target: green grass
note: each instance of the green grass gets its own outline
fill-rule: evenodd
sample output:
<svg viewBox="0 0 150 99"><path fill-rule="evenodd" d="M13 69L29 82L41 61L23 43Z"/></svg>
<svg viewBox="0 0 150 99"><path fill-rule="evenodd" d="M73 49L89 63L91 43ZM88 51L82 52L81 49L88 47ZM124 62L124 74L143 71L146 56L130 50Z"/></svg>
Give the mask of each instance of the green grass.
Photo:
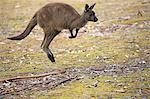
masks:
<svg viewBox="0 0 150 99"><path fill-rule="evenodd" d="M149 74L149 70L148 69L141 72L138 72L132 73L126 76L119 76L115 77L109 76L105 76L97 77L93 79L85 79L73 82L68 83L63 86L58 87L55 89L50 90L46 92L45 91L41 92L35 92L29 95L31 97L35 96L39 98L40 99L49 99L47 98L56 99L76 99L76 98L80 99L91 98L89 99L106 98L111 98L111 97L116 99L125 98L130 98L132 97L141 98L145 96L148 96L149 92L148 84L150 84L146 80L149 77L148 72ZM98 87L90 86L93 84L98 80L99 82L97 86ZM143 96L139 94L139 89L141 88L143 92ZM145 80L141 80L144 79L146 79ZM132 79L133 78L135 79ZM124 91L121 91L122 90Z"/></svg>
<svg viewBox="0 0 150 99"><path fill-rule="evenodd" d="M47 72L53 69L57 69L73 67L80 67L97 66L111 64L122 64L125 62L130 62L130 59L135 58L143 58L146 62L150 62L148 54L150 52L149 45L150 41L149 40L150 31L147 29L127 28L126 30L121 29L115 32L101 36L92 36L88 34L95 34L90 30L74 39L68 39L68 37L65 37L60 34L59 36L55 38L50 47L55 56L56 60L55 64L51 63L44 52L41 50L40 45L42 41L43 35L42 30L36 27L33 31L35 31L25 39L21 41L11 41L6 39L8 36L20 33L24 30L26 26L30 19L36 11L44 5L51 1L43 0L45 1L37 0L5 0L1 0L0 3L0 32L3 34L0 34L0 43L2 42L5 44L0 44L0 79L23 75L30 73ZM147 79L150 77L149 69L145 69L144 71L140 72L133 73L126 76L121 76L117 77L107 76L98 77L93 79L81 79L83 80L68 83L64 86L57 87L56 89L43 91L29 91L24 94L30 98L35 97L41 99L47 99L50 97L53 99L74 99L78 98L81 99L88 98L92 99L103 98L108 98L112 97L120 99L121 98L131 98L132 96L136 98L140 98L143 96L138 93L139 89L138 87L142 87L146 95L149 90L147 86L149 83ZM111 0L107 1L101 0L93 0L92 2L89 0L83 0L83 3L79 0L59 0L59 2L65 2L72 5L82 14L84 7L84 3L93 4L93 1L97 3L95 10L98 16L102 26L106 26L107 27L113 24L117 24L126 25L130 24L141 23L139 27L143 25L145 27L142 23L144 22L150 21L149 12L145 12L142 17L137 16L137 12L139 8L143 10L149 8L149 4L143 5L136 0ZM100 82L97 87L93 87L89 88L88 86L95 82L97 80L101 81ZM131 16L130 20L115 20L123 16ZM93 23L88 23L89 29L94 27L96 25ZM120 90L122 89L126 91L123 93L116 92L116 90ZM124 86L115 86L120 83L128 84ZM105 80L114 80L115 82L106 83ZM140 80L142 77L147 80L144 81ZM4 35L3 30L6 30ZM17 8L18 4L20 6Z"/></svg>
<svg viewBox="0 0 150 99"><path fill-rule="evenodd" d="M139 18L135 18L127 20L120 20L114 21L111 23L119 24L123 24L127 25L136 23L142 21L150 21L150 18L148 17L137 17Z"/></svg>

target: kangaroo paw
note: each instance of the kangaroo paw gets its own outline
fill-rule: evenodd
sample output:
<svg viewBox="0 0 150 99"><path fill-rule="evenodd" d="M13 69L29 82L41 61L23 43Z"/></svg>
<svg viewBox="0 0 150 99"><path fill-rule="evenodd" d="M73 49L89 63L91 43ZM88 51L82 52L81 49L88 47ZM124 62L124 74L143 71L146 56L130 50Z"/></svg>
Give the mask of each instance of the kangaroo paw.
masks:
<svg viewBox="0 0 150 99"><path fill-rule="evenodd" d="M70 39L77 37L75 36L69 36Z"/></svg>
<svg viewBox="0 0 150 99"><path fill-rule="evenodd" d="M54 56L49 54L47 54L47 55L50 60L50 61L54 63L55 61Z"/></svg>

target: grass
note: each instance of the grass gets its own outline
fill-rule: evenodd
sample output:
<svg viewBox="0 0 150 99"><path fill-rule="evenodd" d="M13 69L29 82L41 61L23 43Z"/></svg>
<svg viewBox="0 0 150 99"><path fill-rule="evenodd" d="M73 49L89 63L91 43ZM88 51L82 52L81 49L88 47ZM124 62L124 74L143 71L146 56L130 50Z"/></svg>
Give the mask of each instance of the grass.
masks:
<svg viewBox="0 0 150 99"><path fill-rule="evenodd" d="M140 17L136 18L127 20L121 20L113 21L113 23L117 24L121 24L128 25L136 23L142 21L150 21L150 18L148 17Z"/></svg>
<svg viewBox="0 0 150 99"><path fill-rule="evenodd" d="M5 38L8 36L21 33L24 29L32 16L40 7L51 1L43 0L45 1L37 0L24 0L20 1L16 0L1 0L0 3L2 9L0 9L0 33L1 31L0 38L0 79L22 75L26 75L26 73L30 73L47 72L52 69L56 69L74 67L97 66L111 64L121 64L125 62L130 62L130 58L137 58L139 57L143 59L147 62L150 62L148 54L150 52L149 47L149 35L150 33L148 29L141 29L147 26L142 24L144 22L150 22L149 13L145 12L143 18L136 15L139 8L143 10L147 9L150 4L142 5L136 0L112 0L106 1L100 0L93 0L92 2L89 0L68 0L61 0L58 2L65 2L73 5L81 14L85 4L86 3L92 4L94 2L98 3L96 4L95 11L99 18L99 21L105 21L99 24L103 26L111 26L112 24L127 25L131 25L137 23L141 23L138 27L141 28L128 28L124 30L120 29L110 34L105 34L102 36L92 36L89 34L95 34L92 30L85 33L79 33L80 36L74 39L68 39L68 34L61 34L55 38L50 47L55 55L56 60L56 64L51 63L48 59L45 53L41 50L40 46L43 36L42 30L36 27L31 34L25 39L21 41L10 41ZM144 71L134 73L127 75L117 77L107 76L98 77L93 79L83 79L79 81L72 82L65 85L52 90L38 91L29 91L25 93L25 96L32 98L48 99L50 97L53 99L72 99L76 98L81 99L88 98L92 99L103 98L131 98L133 97L138 98L142 98L142 96L139 92L139 87L144 89L144 97L149 91L148 87L149 83L147 79L149 78L149 69L145 69ZM101 81L100 82L97 87L88 87L97 80ZM127 20L117 20L121 16L130 16L131 18ZM96 24L89 23L87 26L89 29L93 29ZM122 90L122 89L126 91L122 93L115 91L117 90ZM126 84L123 86L115 86L121 83ZM112 80L116 82L104 82L107 80ZM142 79L146 79L145 81L140 80Z"/></svg>
<svg viewBox="0 0 150 99"><path fill-rule="evenodd" d="M115 77L109 76L105 76L97 77L93 79L89 78L90 79L85 79L69 83L66 84L51 90L47 91L40 91L32 93L29 94L29 97L31 97L43 99L49 99L47 98L56 99L76 99L76 98L80 99L91 98L89 99L107 98L113 98L117 99L124 98L142 98L148 96L149 92L148 87L149 82L147 81L146 80L149 77L148 72L149 74L149 70L143 70L145 71L132 73L131 74L124 76L119 76ZM97 87L92 86L92 84L96 82L98 80L99 82L97 86ZM140 96L139 92L141 88L143 92ZM135 79L130 79L133 78ZM144 80L141 79L146 79Z"/></svg>
<svg viewBox="0 0 150 99"><path fill-rule="evenodd" d="M129 36L136 36L141 38L133 39L131 38L127 39L128 35L127 36L123 38L119 37L119 39L115 39L115 36L121 35L117 33L113 33L112 37L107 36L103 37L79 37L73 40L65 39L67 38L57 38L55 42L53 42L51 47L53 52L56 57L56 64L51 63L44 52L40 52L41 51L40 46L37 50L38 52L32 52L28 50L27 51L28 48L33 49L32 43L31 45L26 42L28 39L21 41L22 44L27 43L25 45L16 45L17 41L16 42L12 42L12 44L9 46L1 45L1 49L2 48L6 50L12 50L10 49L12 48L19 51L15 51L15 53L1 53L1 57L4 58L1 62L1 68L7 67L8 65L13 67L17 72L38 72L38 68L40 71L41 69L45 71L44 68L50 68L48 69L55 68L63 68L75 66L77 67L88 66L96 66L102 64L115 64L113 63L119 64L128 61L129 58L139 57L141 54L145 54L143 52L139 52L141 47L147 47L145 46L149 43L147 40L143 40L148 33L149 32L147 32L140 34L133 34ZM0 77L5 77L5 75L9 75L7 73L9 70L1 72L2 76ZM106 59L101 61L97 61L97 57L106 57ZM134 44L127 41L131 41L134 40L134 42L139 42L139 44ZM22 51L22 47L26 49L23 52ZM35 41L29 38L31 42L32 41L35 42ZM148 49L144 49L142 50L146 50ZM76 46L81 45L78 47ZM12 47L9 49L10 46ZM13 72L15 73L15 71L12 71ZM82 43L81 41L82 38ZM45 60L40 60L43 59ZM35 68L37 69L32 69ZM11 72L11 68L10 71Z"/></svg>

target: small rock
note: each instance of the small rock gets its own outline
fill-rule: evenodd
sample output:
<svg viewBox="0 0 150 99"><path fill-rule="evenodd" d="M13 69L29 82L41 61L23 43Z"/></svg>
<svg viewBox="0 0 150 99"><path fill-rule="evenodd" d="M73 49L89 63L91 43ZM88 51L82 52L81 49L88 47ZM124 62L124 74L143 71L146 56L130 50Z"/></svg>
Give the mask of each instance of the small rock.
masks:
<svg viewBox="0 0 150 99"><path fill-rule="evenodd" d="M31 52L35 51L34 50L30 48L28 50Z"/></svg>
<svg viewBox="0 0 150 99"><path fill-rule="evenodd" d="M20 8L21 7L18 3L15 7L16 8Z"/></svg>
<svg viewBox="0 0 150 99"><path fill-rule="evenodd" d="M103 58L104 60L109 59L109 58L104 56Z"/></svg>
<svg viewBox="0 0 150 99"><path fill-rule="evenodd" d="M7 87L11 85L11 82L6 81L6 83L3 83L3 86Z"/></svg>
<svg viewBox="0 0 150 99"><path fill-rule="evenodd" d="M111 82L112 83L116 81L112 80L105 80L105 83Z"/></svg>
<svg viewBox="0 0 150 99"><path fill-rule="evenodd" d="M123 89L119 89L121 90L115 90L115 92L123 93L127 92Z"/></svg>
<svg viewBox="0 0 150 99"><path fill-rule="evenodd" d="M136 52L140 52L140 50L136 50Z"/></svg>
<svg viewBox="0 0 150 99"><path fill-rule="evenodd" d="M90 56L90 54L87 54L86 57Z"/></svg>
<svg viewBox="0 0 150 99"><path fill-rule="evenodd" d="M125 17L120 17L117 19L122 20L128 20L132 17L128 16L123 16Z"/></svg>
<svg viewBox="0 0 150 99"><path fill-rule="evenodd" d="M7 44L4 42L0 42L0 46L1 45Z"/></svg>
<svg viewBox="0 0 150 99"><path fill-rule="evenodd" d="M121 83L117 84L117 86L124 86L126 84L124 83Z"/></svg>
<svg viewBox="0 0 150 99"><path fill-rule="evenodd" d="M99 82L101 81L97 80L95 81L97 82L95 82L90 86L97 87Z"/></svg>
<svg viewBox="0 0 150 99"><path fill-rule="evenodd" d="M147 61L142 61L143 64L147 63L145 62Z"/></svg>
<svg viewBox="0 0 150 99"><path fill-rule="evenodd" d="M44 76L43 81L46 81L47 79L47 77L45 77Z"/></svg>
<svg viewBox="0 0 150 99"><path fill-rule="evenodd" d="M80 62L84 62L84 60L79 59L78 61Z"/></svg>
<svg viewBox="0 0 150 99"><path fill-rule="evenodd" d="M126 89L129 87L125 86L122 88Z"/></svg>
<svg viewBox="0 0 150 99"><path fill-rule="evenodd" d="M16 43L19 45L22 43L20 42Z"/></svg>
<svg viewBox="0 0 150 99"><path fill-rule="evenodd" d="M126 55L124 56L127 58L130 56Z"/></svg>

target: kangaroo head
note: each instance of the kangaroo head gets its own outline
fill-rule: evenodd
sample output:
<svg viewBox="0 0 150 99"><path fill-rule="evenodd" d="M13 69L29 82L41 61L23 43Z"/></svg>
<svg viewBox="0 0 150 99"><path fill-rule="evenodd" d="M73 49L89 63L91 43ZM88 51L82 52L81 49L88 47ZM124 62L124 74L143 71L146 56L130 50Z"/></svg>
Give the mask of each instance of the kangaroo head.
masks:
<svg viewBox="0 0 150 99"><path fill-rule="evenodd" d="M98 19L95 15L95 12L91 9L93 9L96 3L93 4L93 5L89 7L89 5L87 3L85 6L84 15L86 19L86 20L96 22L98 21Z"/></svg>

